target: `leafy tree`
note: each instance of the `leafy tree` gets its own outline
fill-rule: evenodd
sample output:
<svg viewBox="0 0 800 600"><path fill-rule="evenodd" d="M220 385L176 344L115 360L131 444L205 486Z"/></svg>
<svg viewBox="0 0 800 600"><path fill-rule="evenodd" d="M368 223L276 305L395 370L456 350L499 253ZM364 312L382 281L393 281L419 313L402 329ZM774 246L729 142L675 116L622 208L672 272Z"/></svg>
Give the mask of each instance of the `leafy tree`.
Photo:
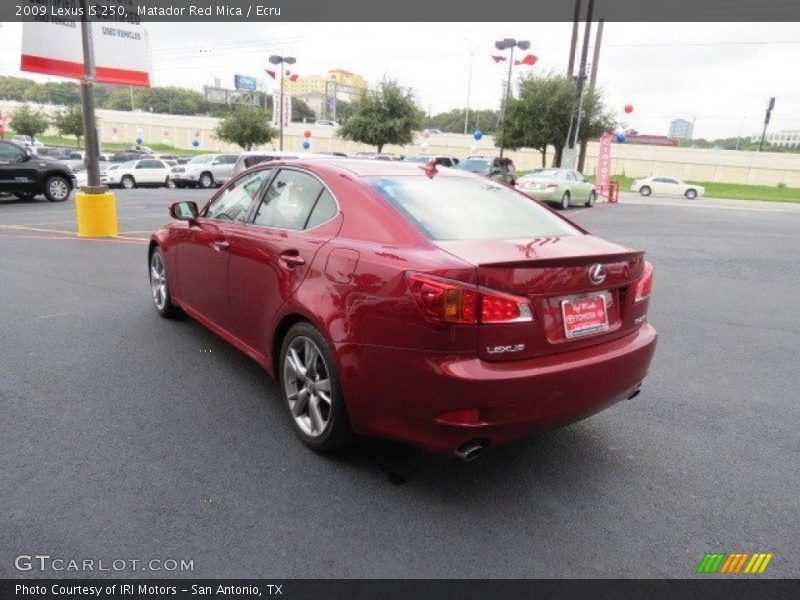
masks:
<svg viewBox="0 0 800 600"><path fill-rule="evenodd" d="M34 138L47 130L49 124L49 120L46 114L37 110L32 109L26 104L11 112L11 126L17 134L26 135Z"/></svg>
<svg viewBox="0 0 800 600"><path fill-rule="evenodd" d="M382 151L384 144L409 144L413 142L413 131L422 124L422 111L416 106L412 92L399 86L395 81L385 79L376 87L361 95L353 104L354 113L336 133L346 139L376 146L378 152Z"/></svg>
<svg viewBox="0 0 800 600"><path fill-rule="evenodd" d="M271 126L264 111L260 107L244 106L239 106L221 121L215 131L216 138L226 142L237 144L245 150L251 150L254 145L264 144L270 141L277 135L277 131Z"/></svg>
<svg viewBox="0 0 800 600"><path fill-rule="evenodd" d="M83 129L84 125L83 112L80 106L76 105L72 105L66 109L56 114L53 118L53 124L61 135L68 135L75 136L77 143L80 144L80 139L84 132Z"/></svg>
<svg viewBox="0 0 800 600"><path fill-rule="evenodd" d="M437 114L426 118L425 127L439 129L444 132L457 133L464 133L465 109L454 109L448 112ZM483 109L485 110L471 110L469 116L468 131L471 133L476 130L480 130L485 134L491 135L495 132L498 120L498 111Z"/></svg>
<svg viewBox="0 0 800 600"><path fill-rule="evenodd" d="M6 76L0 76L0 99L6 100L23 101L25 93L29 87L38 85L33 81L25 78Z"/></svg>
<svg viewBox="0 0 800 600"><path fill-rule="evenodd" d="M512 149L525 147L537 149L542 154L542 166L546 166L547 146L554 146L555 152L553 164L559 164L569 130L571 116L576 109L576 83L565 76L550 73L545 75L525 77L518 85L518 96L509 99L506 113L505 146ZM601 91L585 89L584 93L583 110L579 131L579 141L597 138L604 132L615 128L614 120L602 100ZM502 133L495 136L495 144L500 144Z"/></svg>

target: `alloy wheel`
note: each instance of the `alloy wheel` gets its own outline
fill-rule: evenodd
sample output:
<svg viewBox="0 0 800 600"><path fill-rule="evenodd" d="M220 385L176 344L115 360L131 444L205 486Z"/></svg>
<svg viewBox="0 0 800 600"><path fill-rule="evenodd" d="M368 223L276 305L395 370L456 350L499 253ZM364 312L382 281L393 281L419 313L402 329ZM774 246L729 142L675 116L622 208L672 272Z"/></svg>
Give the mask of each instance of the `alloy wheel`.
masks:
<svg viewBox="0 0 800 600"><path fill-rule="evenodd" d="M311 437L319 437L325 432L330 422L332 412L330 371L319 348L311 338L301 335L291 341L285 355L282 374L284 389L291 413L301 431Z"/></svg>
<svg viewBox="0 0 800 600"><path fill-rule="evenodd" d="M61 201L67 198L70 192L69 186L67 184L62 178L55 178L50 181L48 188L49 194L54 200Z"/></svg>
<svg viewBox="0 0 800 600"><path fill-rule="evenodd" d="M167 299L167 286L166 271L162 256L160 252L156 251L151 255L150 268L150 277L151 289L156 307L160 312L164 309Z"/></svg>

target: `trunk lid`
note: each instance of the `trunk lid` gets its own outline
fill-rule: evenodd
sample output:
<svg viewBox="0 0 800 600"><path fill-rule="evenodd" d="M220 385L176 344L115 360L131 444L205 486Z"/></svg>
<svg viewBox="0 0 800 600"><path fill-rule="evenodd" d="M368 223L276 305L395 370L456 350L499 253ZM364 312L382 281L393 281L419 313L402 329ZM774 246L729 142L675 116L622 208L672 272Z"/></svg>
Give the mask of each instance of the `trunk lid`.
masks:
<svg viewBox="0 0 800 600"><path fill-rule="evenodd" d="M528 240L490 240L437 242L440 248L476 266L478 285L524 297L530 301L534 317L533 322L480 325L479 357L492 361L521 359L571 350L604 342L634 332L640 325L648 302L634 303L634 287L644 271L643 253L587 235L576 235ZM606 314L607 324L592 333L567 333L566 320L573 322L572 305L563 305L574 301L587 302ZM601 264L602 281L592 280L589 272Z"/></svg>

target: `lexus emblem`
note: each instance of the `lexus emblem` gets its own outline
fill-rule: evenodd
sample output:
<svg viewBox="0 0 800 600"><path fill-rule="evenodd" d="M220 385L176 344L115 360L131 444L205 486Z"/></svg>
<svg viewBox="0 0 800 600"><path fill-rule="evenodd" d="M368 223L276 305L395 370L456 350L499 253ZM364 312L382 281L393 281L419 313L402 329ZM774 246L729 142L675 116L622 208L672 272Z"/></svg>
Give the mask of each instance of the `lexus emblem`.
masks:
<svg viewBox="0 0 800 600"><path fill-rule="evenodd" d="M606 278L606 267L601 264L596 264L589 267L588 271L588 275L589 279L593 284L598 285L604 282Z"/></svg>

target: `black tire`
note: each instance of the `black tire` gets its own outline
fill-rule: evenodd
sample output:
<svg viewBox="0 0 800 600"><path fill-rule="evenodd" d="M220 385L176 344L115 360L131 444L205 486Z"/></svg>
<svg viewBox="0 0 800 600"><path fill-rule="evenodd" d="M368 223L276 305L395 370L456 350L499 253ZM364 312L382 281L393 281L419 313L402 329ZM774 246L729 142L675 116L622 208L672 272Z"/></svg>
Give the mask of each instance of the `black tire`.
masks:
<svg viewBox="0 0 800 600"><path fill-rule="evenodd" d="M160 316L171 319L183 317L184 313L181 309L172 302L170 293L169 278L167 271L166 262L164 255L160 248L156 246L150 254L148 262L149 278L155 307ZM154 264L158 259L163 267L163 291L161 292L163 300L161 303L156 293L156 286L154 285L155 269L158 269Z"/></svg>
<svg viewBox="0 0 800 600"><path fill-rule="evenodd" d="M323 335L308 322L299 322L290 328L282 342L277 373L280 393L296 434L306 446L317 452L326 453L350 445L353 437L334 360L328 344ZM322 367L326 370L330 388L330 406L327 412L327 422L321 433L311 436L303 430L293 414L287 391L285 371L292 371L291 367L287 367L287 357L290 345L299 338L306 338L314 342L323 361ZM325 405L322 402L317 404L321 407Z"/></svg>
<svg viewBox="0 0 800 600"><path fill-rule="evenodd" d="M208 172L203 172L200 176L198 180L198 185L202 188L206 189L211 188L214 184L214 179L212 174Z"/></svg>
<svg viewBox="0 0 800 600"><path fill-rule="evenodd" d="M25 193L21 192L17 192L13 194L19 199L25 201L31 201L35 199L36 195L35 193L31 193L27 192Z"/></svg>
<svg viewBox="0 0 800 600"><path fill-rule="evenodd" d="M120 187L124 189L133 189L137 186L135 180L131 175L126 175L121 178L120 183Z"/></svg>
<svg viewBox="0 0 800 600"><path fill-rule="evenodd" d="M165 187L169 189L175 189L176 185L174 181L168 177L167 177L165 181Z"/></svg>
<svg viewBox="0 0 800 600"><path fill-rule="evenodd" d="M592 190L586 203L585 204L586 207L591 207L595 204L597 197L596 191Z"/></svg>
<svg viewBox="0 0 800 600"><path fill-rule="evenodd" d="M54 175L47 178L44 185L44 194L48 201L53 202L63 202L68 198L72 190L71 183L64 177L58 175Z"/></svg>
<svg viewBox="0 0 800 600"><path fill-rule="evenodd" d="M565 210L569 209L570 203L570 194L567 190L563 195L561 200L560 205L561 210Z"/></svg>
<svg viewBox="0 0 800 600"><path fill-rule="evenodd" d="M648 186L642 186L639 191L641 195L646 197L651 195L652 191L650 187Z"/></svg>
<svg viewBox="0 0 800 600"><path fill-rule="evenodd" d="M688 199L692 200L696 198L697 196L697 192L695 189L691 188L685 192L685 197Z"/></svg>

